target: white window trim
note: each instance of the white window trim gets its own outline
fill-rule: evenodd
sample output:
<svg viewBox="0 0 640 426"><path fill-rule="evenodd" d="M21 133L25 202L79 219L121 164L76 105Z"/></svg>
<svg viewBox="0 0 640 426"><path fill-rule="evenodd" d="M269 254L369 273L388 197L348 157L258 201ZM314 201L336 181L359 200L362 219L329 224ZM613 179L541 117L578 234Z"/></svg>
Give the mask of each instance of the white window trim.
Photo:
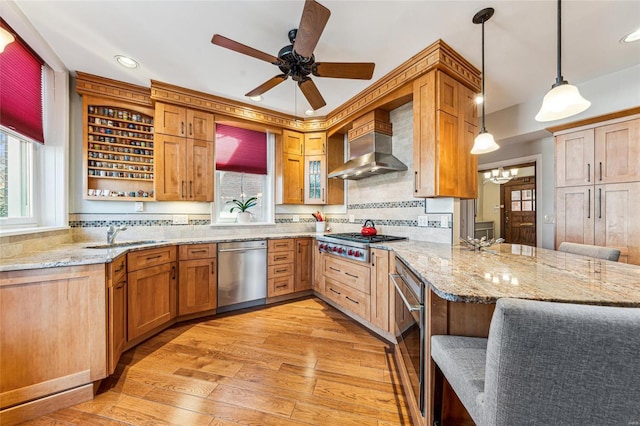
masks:
<svg viewBox="0 0 640 426"><path fill-rule="evenodd" d="M215 202L211 204L211 222L210 226L215 227L236 227L259 226L275 226L275 135L271 133L267 132L267 181L265 187L266 191L263 194L263 204L265 207L265 213L266 221L258 222L252 222L244 224L225 222L217 222L218 216L218 210ZM220 194L219 181L216 172L214 171L216 202L218 199L218 194Z"/></svg>
<svg viewBox="0 0 640 426"><path fill-rule="evenodd" d="M3 18L46 63L43 74L44 91L43 96L43 126L45 145L34 147L32 184L33 188L33 210L34 223L29 224L16 222L8 223L0 223L0 236L17 235L68 228L69 156L69 77L67 69L40 35L12 1L3 2Z"/></svg>

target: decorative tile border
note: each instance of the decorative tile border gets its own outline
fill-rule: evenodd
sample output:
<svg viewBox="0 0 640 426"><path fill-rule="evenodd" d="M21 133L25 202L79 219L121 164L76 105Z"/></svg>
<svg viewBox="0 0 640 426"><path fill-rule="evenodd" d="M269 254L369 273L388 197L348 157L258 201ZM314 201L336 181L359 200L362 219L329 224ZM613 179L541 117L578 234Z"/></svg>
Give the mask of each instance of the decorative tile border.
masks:
<svg viewBox="0 0 640 426"><path fill-rule="evenodd" d="M347 206L348 210L371 209L379 209L402 208L413 208L420 207L425 208L425 199L419 200L400 201L390 202L378 202L370 203L350 204Z"/></svg>
<svg viewBox="0 0 640 426"><path fill-rule="evenodd" d="M154 226L187 226L185 225L174 225L172 220L106 220L84 221L79 220L77 221L70 221L68 225L72 228L100 228L112 225L119 226L125 225L126 226L138 227L145 226L149 227ZM199 219L189 219L188 225L209 225L211 220Z"/></svg>

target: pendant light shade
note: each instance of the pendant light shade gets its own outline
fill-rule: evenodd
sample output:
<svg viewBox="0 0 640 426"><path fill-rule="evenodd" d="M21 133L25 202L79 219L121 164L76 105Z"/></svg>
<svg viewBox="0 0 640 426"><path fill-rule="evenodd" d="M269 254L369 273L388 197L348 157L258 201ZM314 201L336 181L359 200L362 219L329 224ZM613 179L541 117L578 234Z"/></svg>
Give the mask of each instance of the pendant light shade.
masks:
<svg viewBox="0 0 640 426"><path fill-rule="evenodd" d="M482 24L482 127L479 134L475 138L473 146L471 150L471 154L485 154L499 149L499 145L495 141L493 135L487 132L485 125L485 80L484 57L484 23L492 17L494 13L494 8L485 8L474 15L472 22L475 24Z"/></svg>
<svg viewBox="0 0 640 426"><path fill-rule="evenodd" d="M577 87L569 84L562 76L561 67L561 0L557 0L557 74L556 81L549 92L545 96L540 110L535 117L536 121L544 122L562 119L572 116L584 111L590 107L591 103L581 96Z"/></svg>

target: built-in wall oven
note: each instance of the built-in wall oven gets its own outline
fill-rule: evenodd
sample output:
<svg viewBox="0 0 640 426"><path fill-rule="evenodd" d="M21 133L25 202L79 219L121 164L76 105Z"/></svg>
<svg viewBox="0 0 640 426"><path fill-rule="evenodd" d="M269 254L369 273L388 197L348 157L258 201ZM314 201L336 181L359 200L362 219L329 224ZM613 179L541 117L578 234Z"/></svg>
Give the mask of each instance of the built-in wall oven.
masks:
<svg viewBox="0 0 640 426"><path fill-rule="evenodd" d="M425 347L424 341L425 337L425 286L400 260L396 258L395 264L396 274L389 274L395 287L395 334L398 344L398 348L404 363L412 390L420 411L424 415L425 399L424 395L425 363L424 357Z"/></svg>

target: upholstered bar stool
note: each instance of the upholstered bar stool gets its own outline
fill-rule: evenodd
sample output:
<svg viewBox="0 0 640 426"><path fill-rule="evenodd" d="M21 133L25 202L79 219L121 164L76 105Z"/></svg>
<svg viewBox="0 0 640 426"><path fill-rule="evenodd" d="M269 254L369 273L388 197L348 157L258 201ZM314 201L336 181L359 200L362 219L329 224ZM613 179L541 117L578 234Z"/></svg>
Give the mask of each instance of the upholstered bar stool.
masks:
<svg viewBox="0 0 640 426"><path fill-rule="evenodd" d="M599 246L583 244L567 242L562 242L558 248L558 251L587 256L602 259L614 261L618 261L620 254L620 250Z"/></svg>
<svg viewBox="0 0 640 426"><path fill-rule="evenodd" d="M626 308L569 304L513 299L499 299L492 320L488 339L457 336L433 336L431 351L433 359L477 425L627 425L640 423L640 312L640 308Z"/></svg>

